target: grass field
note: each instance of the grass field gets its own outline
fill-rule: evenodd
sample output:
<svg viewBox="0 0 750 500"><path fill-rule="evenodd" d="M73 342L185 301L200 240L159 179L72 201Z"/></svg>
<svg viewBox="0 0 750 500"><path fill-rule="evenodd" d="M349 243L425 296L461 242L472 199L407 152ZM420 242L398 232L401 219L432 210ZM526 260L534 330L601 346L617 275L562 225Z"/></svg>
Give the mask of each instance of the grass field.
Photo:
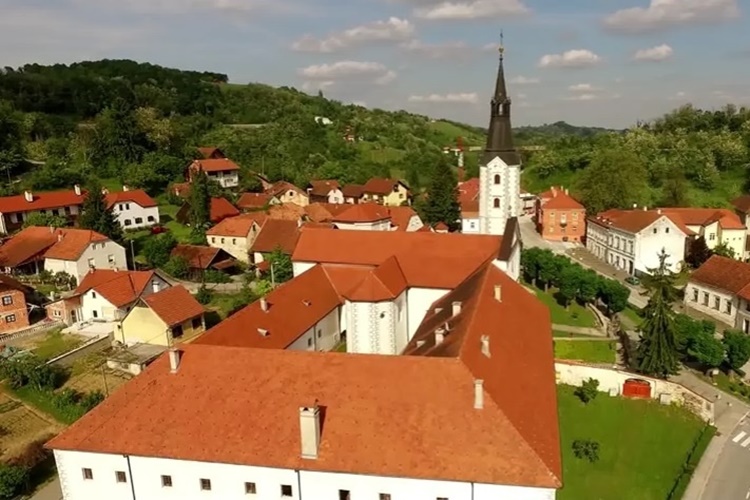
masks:
<svg viewBox="0 0 750 500"><path fill-rule="evenodd" d="M553 337L556 338L563 338L561 339L568 338L597 338L597 337L590 335L575 333L553 330Z"/></svg>
<svg viewBox="0 0 750 500"><path fill-rule="evenodd" d="M32 337L19 343L16 346L22 349L30 350L37 356L43 360L49 360L74 348L84 343L86 339L81 336L73 334L64 334L59 330L54 330L41 336Z"/></svg>
<svg viewBox="0 0 750 500"><path fill-rule="evenodd" d="M483 145L486 138L476 132L445 121L439 120L428 124L429 128L444 146L452 146L456 144L457 137L462 137L465 146L470 146Z"/></svg>
<svg viewBox="0 0 750 500"><path fill-rule="evenodd" d="M557 500L617 500L622 499L665 500L674 486L693 447L705 426L703 422L684 409L655 402L611 397L602 393L586 406L573 394L574 388L569 386L558 386L558 398L563 464L564 488L557 493ZM572 442L577 439L592 439L600 444L599 461L592 463L576 458L572 451Z"/></svg>
<svg viewBox="0 0 750 500"><path fill-rule="evenodd" d="M162 223L173 235L178 242L185 243L189 240L191 229L184 225L176 221L176 215L180 207L173 205L159 205L160 216Z"/></svg>
<svg viewBox="0 0 750 500"><path fill-rule="evenodd" d="M559 304L555 298L553 289L547 292L534 288L535 293L540 300L550 309L551 319L553 324L557 324L581 327L595 327L596 325L594 314L583 306L573 302L567 309Z"/></svg>
<svg viewBox="0 0 750 500"><path fill-rule="evenodd" d="M558 338L554 342L555 359L572 360L593 363L614 363L616 359L616 343L612 341L590 340L566 340Z"/></svg>
<svg viewBox="0 0 750 500"><path fill-rule="evenodd" d="M639 312L630 306L627 306L620 314L627 318L631 322L632 322L634 326L639 327L643 321L643 319L640 315Z"/></svg>

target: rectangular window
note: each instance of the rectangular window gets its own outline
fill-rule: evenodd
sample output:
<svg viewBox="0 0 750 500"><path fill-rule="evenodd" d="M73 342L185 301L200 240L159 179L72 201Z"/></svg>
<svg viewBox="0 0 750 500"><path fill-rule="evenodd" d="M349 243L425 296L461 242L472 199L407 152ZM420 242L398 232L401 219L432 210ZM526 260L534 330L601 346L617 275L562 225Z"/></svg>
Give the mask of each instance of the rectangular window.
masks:
<svg viewBox="0 0 750 500"><path fill-rule="evenodd" d="M715 295L714 300L714 309L719 310L720 308L720 303L721 301L719 297Z"/></svg>
<svg viewBox="0 0 750 500"><path fill-rule="evenodd" d="M669 227L666 227L665 229L665 233L669 234L670 230Z"/></svg>
<svg viewBox="0 0 750 500"><path fill-rule="evenodd" d="M290 485L281 485L281 496L284 497L292 497L292 486Z"/></svg>
<svg viewBox="0 0 750 500"><path fill-rule="evenodd" d="M92 268L95 267L95 259L93 258L89 258L87 262L88 266L88 267Z"/></svg>
<svg viewBox="0 0 750 500"><path fill-rule="evenodd" d="M699 292L697 288L693 288L692 300L693 302L697 302L698 300Z"/></svg>
<svg viewBox="0 0 750 500"><path fill-rule="evenodd" d="M65 207L64 210L66 215L71 215L71 208L69 207Z"/></svg>
<svg viewBox="0 0 750 500"><path fill-rule="evenodd" d="M116 482L119 483L126 483L127 479L126 475L124 471L116 471Z"/></svg>
<svg viewBox="0 0 750 500"><path fill-rule="evenodd" d="M726 309L725 307L726 314L731 314L732 312L732 301L730 300L726 300Z"/></svg>
<svg viewBox="0 0 750 500"><path fill-rule="evenodd" d="M98 312L95 310L93 310L92 313L92 317L94 318L98 318Z"/></svg>
<svg viewBox="0 0 750 500"><path fill-rule="evenodd" d="M169 475L162 475L161 477L161 481L162 487L172 487L172 477Z"/></svg>
<svg viewBox="0 0 750 500"><path fill-rule="evenodd" d="M225 243L225 238L221 238L220 243L223 244Z"/></svg>
<svg viewBox="0 0 750 500"><path fill-rule="evenodd" d="M653 233L656 234L658 233L658 228L654 227L656 228L653 228Z"/></svg>
<svg viewBox="0 0 750 500"><path fill-rule="evenodd" d="M7 296L3 296L2 299L2 304L5 305L12 305L13 303L13 297L9 295Z"/></svg>
<svg viewBox="0 0 750 500"><path fill-rule="evenodd" d="M5 321L8 323L12 323L16 322L16 318L15 314L11 314L5 317Z"/></svg>
<svg viewBox="0 0 750 500"><path fill-rule="evenodd" d="M200 489L203 491L211 491L211 481L212 480L203 478L201 479L200 480Z"/></svg>
<svg viewBox="0 0 750 500"><path fill-rule="evenodd" d="M311 347L313 343L313 339L308 337L307 342L308 347Z"/></svg>
<svg viewBox="0 0 750 500"><path fill-rule="evenodd" d="M192 321L192 327L193 329L197 329L201 327L202 325L202 323L201 318L194 318Z"/></svg>
<svg viewBox="0 0 750 500"><path fill-rule="evenodd" d="M236 243L236 238L233 238L232 240L232 244L235 245Z"/></svg>
<svg viewBox="0 0 750 500"><path fill-rule="evenodd" d="M155 218L152 216L148 216L147 219L148 222L155 222Z"/></svg>
<svg viewBox="0 0 750 500"><path fill-rule="evenodd" d="M750 331L750 320L745 319L743 322L743 330L745 333L749 333Z"/></svg>
<svg viewBox="0 0 750 500"><path fill-rule="evenodd" d="M96 292L92 291L91 294L92 299L96 299L97 297Z"/></svg>
<svg viewBox="0 0 750 500"><path fill-rule="evenodd" d="M391 495L386 493L380 493L379 496L379 500L391 500Z"/></svg>
<svg viewBox="0 0 750 500"><path fill-rule="evenodd" d="M126 203L125 205L125 209L128 210L129 210L129 203Z"/></svg>
<svg viewBox="0 0 750 500"><path fill-rule="evenodd" d="M350 490L344 490L340 489L339 492L339 500L351 500Z"/></svg>
<svg viewBox="0 0 750 500"><path fill-rule="evenodd" d="M255 494L257 493L256 484L253 482L245 482L245 493L248 494Z"/></svg>
<svg viewBox="0 0 750 500"><path fill-rule="evenodd" d="M108 263L113 264L115 263L115 258L113 254L109 254L108 257Z"/></svg>
<svg viewBox="0 0 750 500"><path fill-rule="evenodd" d="M449 500L448 497L437 497L436 500Z"/></svg>
<svg viewBox="0 0 750 500"><path fill-rule="evenodd" d="M119 210L122 211L124 210L124 206L123 204L119 204Z"/></svg>
<svg viewBox="0 0 750 500"><path fill-rule="evenodd" d="M708 306L709 302L709 293L705 292L704 291L703 298L703 304L704 306Z"/></svg>
<svg viewBox="0 0 750 500"><path fill-rule="evenodd" d="M212 237L211 240L212 243L216 243L216 238L214 237Z"/></svg>
<svg viewBox="0 0 750 500"><path fill-rule="evenodd" d="M709 236L709 241L714 241L715 239L715 235L716 237L715 233L711 233Z"/></svg>
<svg viewBox="0 0 750 500"><path fill-rule="evenodd" d="M83 468L82 471L83 479L86 480L93 480L93 474L92 469L88 468Z"/></svg>
<svg viewBox="0 0 750 500"><path fill-rule="evenodd" d="M135 224L141 224L143 223L143 219L139 217L136 217L135 220Z"/></svg>

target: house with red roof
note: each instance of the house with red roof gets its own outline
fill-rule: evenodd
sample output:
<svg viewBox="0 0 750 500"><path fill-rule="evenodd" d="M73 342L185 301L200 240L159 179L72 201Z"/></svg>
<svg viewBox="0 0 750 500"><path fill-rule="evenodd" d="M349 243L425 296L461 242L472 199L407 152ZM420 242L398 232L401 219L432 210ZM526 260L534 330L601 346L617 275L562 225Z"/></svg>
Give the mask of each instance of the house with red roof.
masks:
<svg viewBox="0 0 750 500"><path fill-rule="evenodd" d="M363 194L363 185L357 184L349 184L342 187L342 194L343 194L345 203L350 204L355 204L360 202L362 198Z"/></svg>
<svg viewBox="0 0 750 500"><path fill-rule="evenodd" d="M553 186L550 190L540 194L538 198L535 218L538 232L547 241L581 242L584 238L586 233L586 214L585 207L569 194L568 189Z"/></svg>
<svg viewBox="0 0 750 500"><path fill-rule="evenodd" d="M197 159L188 167L188 180L192 182L193 176L196 172L201 171L205 172L209 179L217 182L224 188L233 188L239 186L239 176L240 166L224 156L219 158Z"/></svg>
<svg viewBox="0 0 750 500"><path fill-rule="evenodd" d="M409 188L403 181L395 179L377 178L372 178L362 186L362 193L361 202L373 202L388 206L398 206L411 203L411 193Z"/></svg>
<svg viewBox="0 0 750 500"><path fill-rule="evenodd" d="M211 159L223 159L227 157L220 148L212 146L208 147L198 147L197 150L199 157L206 160Z"/></svg>
<svg viewBox="0 0 750 500"><path fill-rule="evenodd" d="M344 230L377 231L390 231L392 224L391 214L388 207L374 203L361 203L354 205L350 205L347 209L332 217L331 221L336 228Z"/></svg>
<svg viewBox="0 0 750 500"><path fill-rule="evenodd" d="M147 344L165 346L171 346L178 343L192 340L205 331L204 307L181 285L171 286L150 294L141 295L125 315L115 333L115 339L127 345L138 344Z"/></svg>
<svg viewBox="0 0 750 500"><path fill-rule="evenodd" d="M0 234L8 234L21 228L27 217L34 213L39 213L60 216L68 219L71 223L75 221L82 207L86 192L76 185L73 190L34 193L26 190L23 195L0 197Z"/></svg>
<svg viewBox="0 0 750 500"><path fill-rule="evenodd" d="M307 191L302 189L287 181L279 181L272 184L269 188L265 190L265 193L279 200L283 204L292 203L302 207L307 206L310 202L310 196Z"/></svg>
<svg viewBox="0 0 750 500"><path fill-rule="evenodd" d="M19 282L10 276L4 274L0 274L0 334L6 334L29 327L29 307L27 304L26 298L32 291L29 287Z"/></svg>
<svg viewBox="0 0 750 500"><path fill-rule="evenodd" d="M225 219L216 225L207 230L206 234L208 243L211 247L223 250L239 261L246 263L250 263L249 252L262 226L268 217L264 212L251 212Z"/></svg>
<svg viewBox="0 0 750 500"><path fill-rule="evenodd" d="M240 211L225 198L221 197L213 197L210 201L209 216L211 223L216 224L229 217L233 217L239 215ZM188 202L185 202L180 208L175 216L177 221L183 224L189 225L190 221L190 206Z"/></svg>
<svg viewBox="0 0 750 500"><path fill-rule="evenodd" d="M187 263L190 274L195 278L200 278L205 271L209 269L213 269L219 271L227 271L235 266L236 260L228 253L222 249L208 246L198 245L178 244L173 249L170 256L184 259Z"/></svg>
<svg viewBox="0 0 750 500"><path fill-rule="evenodd" d="M301 220L291 220L268 218L263 223L260 230L250 248L253 264L257 265L265 261L268 255L278 249L285 254L291 256L294 251L301 232L302 224Z"/></svg>
<svg viewBox="0 0 750 500"><path fill-rule="evenodd" d="M713 255L702 265L692 273L685 289L684 298L685 305L732 327L750 334L750 263L743 262L733 259L717 255Z"/></svg>
<svg viewBox="0 0 750 500"><path fill-rule="evenodd" d="M123 229L138 229L159 224L160 220L157 202L143 190L138 189L134 190L129 189L128 186L123 186L123 191L117 192L108 192L106 195L106 201L108 208L111 208L119 223Z"/></svg>
<svg viewBox="0 0 750 500"><path fill-rule="evenodd" d="M344 203L344 195L338 180L311 180L307 187L307 191L310 203L318 202L334 204L340 204Z"/></svg>
<svg viewBox="0 0 750 500"><path fill-rule="evenodd" d="M264 209L273 204L280 204L281 202L278 198L268 193L252 193L248 192L242 194L239 198L236 205L241 210L245 212L256 211Z"/></svg>

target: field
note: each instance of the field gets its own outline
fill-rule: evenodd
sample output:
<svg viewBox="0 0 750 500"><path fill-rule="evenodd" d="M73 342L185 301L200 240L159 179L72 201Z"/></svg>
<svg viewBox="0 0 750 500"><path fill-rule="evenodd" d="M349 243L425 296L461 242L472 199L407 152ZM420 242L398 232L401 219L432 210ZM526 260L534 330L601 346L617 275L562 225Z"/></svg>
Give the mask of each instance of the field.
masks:
<svg viewBox="0 0 750 500"><path fill-rule="evenodd" d="M91 354L75 362L72 366L70 372L70 376L63 386L63 388L69 388L84 392L100 391L106 395L110 394L133 377L123 372L113 370L106 367L106 351Z"/></svg>
<svg viewBox="0 0 750 500"><path fill-rule="evenodd" d="M586 406L573 394L574 388L569 386L558 386L558 398L563 464L564 488L558 492L557 500L608 500L612 499L665 500L677 481L692 449L705 427L703 422L687 411L675 406L661 405L657 402L610 397L602 392ZM572 442L577 439L590 439L600 443L599 460L593 463L576 458L572 451Z"/></svg>
<svg viewBox="0 0 750 500"><path fill-rule="evenodd" d="M75 334L64 334L59 330L54 330L40 336L31 337L15 344L17 348L30 350L36 355L43 360L48 360L73 349L86 341L86 338Z"/></svg>
<svg viewBox="0 0 750 500"><path fill-rule="evenodd" d="M616 343L612 341L600 340L565 340L558 337L554 342L555 359L572 360L593 363L614 363L616 360Z"/></svg>
<svg viewBox="0 0 750 500"><path fill-rule="evenodd" d="M573 302L567 309L558 303L554 296L554 288L549 291L545 292L539 289L534 288L534 291L538 298L550 309L551 319L553 324L557 324L580 327L596 327L595 315L585 307Z"/></svg>
<svg viewBox="0 0 750 500"><path fill-rule="evenodd" d="M627 306L620 314L623 316L635 327L639 327L643 321L643 317L639 313L639 312L630 306ZM624 326L630 326L629 324Z"/></svg>
<svg viewBox="0 0 750 500"><path fill-rule="evenodd" d="M31 442L56 434L62 430L63 426L53 423L38 416L20 403L13 400L0 392L0 460L11 458L23 450L24 446Z"/></svg>

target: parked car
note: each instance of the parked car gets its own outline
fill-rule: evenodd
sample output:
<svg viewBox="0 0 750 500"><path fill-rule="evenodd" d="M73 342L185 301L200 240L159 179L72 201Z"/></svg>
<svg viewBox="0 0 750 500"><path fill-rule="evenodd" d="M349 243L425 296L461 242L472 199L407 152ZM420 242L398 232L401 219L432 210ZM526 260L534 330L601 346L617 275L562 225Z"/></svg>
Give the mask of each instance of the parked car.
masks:
<svg viewBox="0 0 750 500"><path fill-rule="evenodd" d="M156 225L151 228L151 234L161 234L166 232L169 230L165 227L160 225Z"/></svg>
<svg viewBox="0 0 750 500"><path fill-rule="evenodd" d="M640 285L640 281L637 277L633 276L628 276L625 280L625 282L631 285L636 286Z"/></svg>

